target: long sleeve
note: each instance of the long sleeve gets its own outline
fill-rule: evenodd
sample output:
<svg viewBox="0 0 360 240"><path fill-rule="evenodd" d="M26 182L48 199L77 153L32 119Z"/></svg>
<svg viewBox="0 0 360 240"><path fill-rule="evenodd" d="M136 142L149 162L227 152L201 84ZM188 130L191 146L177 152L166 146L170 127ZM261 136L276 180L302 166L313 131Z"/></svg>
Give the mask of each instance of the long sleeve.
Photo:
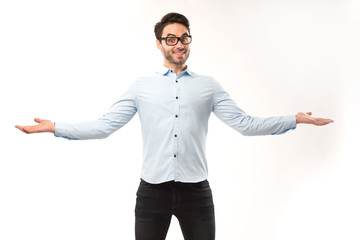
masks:
<svg viewBox="0 0 360 240"><path fill-rule="evenodd" d="M295 115L264 118L258 117L254 117L246 114L243 110L238 107L236 103L222 87L214 80L213 109L214 114L221 120L228 125L239 132L244 135L250 136L261 135L281 134L291 129L296 129L296 119Z"/></svg>
<svg viewBox="0 0 360 240"><path fill-rule="evenodd" d="M107 137L130 121L137 111L137 104L135 92L134 83L120 98L117 102L112 105L108 112L98 119L94 121L90 121L72 124L60 122L55 122L55 136L75 140L98 139L105 138Z"/></svg>

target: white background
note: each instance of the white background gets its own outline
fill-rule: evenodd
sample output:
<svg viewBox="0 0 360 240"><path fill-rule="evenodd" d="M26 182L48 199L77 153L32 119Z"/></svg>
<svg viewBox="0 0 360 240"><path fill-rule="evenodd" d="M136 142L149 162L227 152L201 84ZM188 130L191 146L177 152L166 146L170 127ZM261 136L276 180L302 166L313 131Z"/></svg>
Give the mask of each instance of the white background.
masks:
<svg viewBox="0 0 360 240"><path fill-rule="evenodd" d="M322 127L299 125L296 130L280 136L243 137L213 116L210 119L207 152L210 172L209 179L213 192L216 211L217 239L268 240L360 239L360 208L358 134L359 104L360 2L347 0L297 0L291 1L269 0L211 1L207 0L99 1L72 0L56 1L4 1L0 2L0 81L1 133L0 170L0 240L113 239L133 239L135 195L139 181L142 153L140 124L137 116L127 125L105 140L72 141L56 138L49 134L25 135L13 127L17 124L31 125L34 117L45 118L55 121L75 122L96 119L102 115L136 77L156 70L162 63L162 55L156 48L153 27L167 12L175 11L183 14L190 19L193 41L188 65L197 73L214 76L245 111L252 115L264 116L295 114L299 111L313 111L314 115L334 119L335 123ZM167 239L182 239L177 221L174 217Z"/></svg>

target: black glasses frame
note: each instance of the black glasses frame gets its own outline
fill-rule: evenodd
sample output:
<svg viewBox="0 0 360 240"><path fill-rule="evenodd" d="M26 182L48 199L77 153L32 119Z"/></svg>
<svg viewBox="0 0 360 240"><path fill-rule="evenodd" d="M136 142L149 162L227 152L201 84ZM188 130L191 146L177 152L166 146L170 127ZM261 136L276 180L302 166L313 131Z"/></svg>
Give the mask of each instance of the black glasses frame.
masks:
<svg viewBox="0 0 360 240"><path fill-rule="evenodd" d="M176 46L174 45L178 44L179 40L182 44L186 45L190 44L192 41L192 36L190 35L186 35L181 37L170 36L162 38L159 39L161 40L165 40L165 43L170 46ZM176 43L172 44L168 44L167 39L170 38L175 38L177 39ZM186 43L182 42L184 41L184 38L188 38L188 37L190 38L190 42Z"/></svg>

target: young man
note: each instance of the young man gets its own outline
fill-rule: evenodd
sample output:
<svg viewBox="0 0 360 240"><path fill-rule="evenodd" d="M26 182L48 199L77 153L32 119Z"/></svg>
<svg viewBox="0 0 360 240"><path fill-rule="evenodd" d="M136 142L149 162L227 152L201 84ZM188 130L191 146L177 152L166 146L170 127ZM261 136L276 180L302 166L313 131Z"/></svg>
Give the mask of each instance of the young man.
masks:
<svg viewBox="0 0 360 240"><path fill-rule="evenodd" d="M155 27L155 32L157 47L162 53L164 58L164 63L161 69L153 75L148 77L138 78L102 118L95 121L75 124L60 123L55 124L48 120L34 119L39 125L31 126L15 126L25 133L52 132L57 136L72 139L88 139L105 138L126 124L138 111L142 127L144 157L141 175L141 181L137 193L137 198L135 212L136 219L135 230L137 240L165 239L172 215L178 218L185 239L211 240L215 238L215 226L214 209L211 190L207 178L208 169L205 154L205 144L207 133L209 116L212 112L225 123L245 135L257 135L280 134L295 128L297 123L305 123L317 125L325 125L333 121L329 119L311 117L311 113L299 113L295 115L265 118L251 117L239 108L217 81L210 77L199 75L191 71L186 64L190 51L190 44L192 39L190 33L189 22L185 16L175 13L168 13Z"/></svg>

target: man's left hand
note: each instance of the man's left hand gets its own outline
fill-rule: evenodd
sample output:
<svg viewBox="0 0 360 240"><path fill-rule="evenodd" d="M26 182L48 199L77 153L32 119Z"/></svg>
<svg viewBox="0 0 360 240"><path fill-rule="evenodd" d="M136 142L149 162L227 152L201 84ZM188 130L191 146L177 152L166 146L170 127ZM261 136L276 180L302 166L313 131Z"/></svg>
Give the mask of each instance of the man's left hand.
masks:
<svg viewBox="0 0 360 240"><path fill-rule="evenodd" d="M299 123L312 124L317 126L321 126L326 125L330 123L335 122L331 119L320 118L312 117L312 112L302 113L304 112L299 112L296 116L296 121L297 125Z"/></svg>

